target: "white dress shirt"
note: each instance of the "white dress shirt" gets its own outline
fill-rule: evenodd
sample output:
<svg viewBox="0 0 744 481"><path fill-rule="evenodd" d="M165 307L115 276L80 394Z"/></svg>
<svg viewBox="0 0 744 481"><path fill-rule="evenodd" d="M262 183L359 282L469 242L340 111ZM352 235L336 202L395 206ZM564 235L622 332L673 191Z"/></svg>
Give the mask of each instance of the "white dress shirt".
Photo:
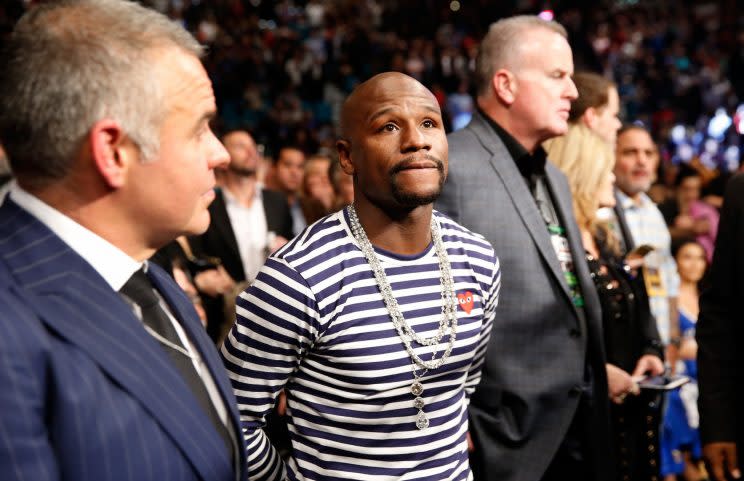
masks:
<svg viewBox="0 0 744 481"><path fill-rule="evenodd" d="M261 189L257 186L251 206L247 207L241 204L226 188L222 189L227 212L236 240L246 280L252 282L268 256L268 227L262 199Z"/></svg>

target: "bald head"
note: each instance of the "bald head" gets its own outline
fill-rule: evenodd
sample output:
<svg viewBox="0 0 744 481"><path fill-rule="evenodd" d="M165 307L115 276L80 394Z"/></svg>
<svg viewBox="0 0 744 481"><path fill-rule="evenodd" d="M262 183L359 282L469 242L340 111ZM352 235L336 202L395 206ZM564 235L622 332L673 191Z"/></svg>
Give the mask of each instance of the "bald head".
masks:
<svg viewBox="0 0 744 481"><path fill-rule="evenodd" d="M439 106L433 94L415 79L400 73L391 72L378 75L358 86L347 99L342 108L341 123L342 138L337 142L340 164L346 173L354 176L355 204L370 202L385 211L407 210L432 203L441 190L447 170L447 142Z"/></svg>
<svg viewBox="0 0 744 481"><path fill-rule="evenodd" d="M372 115L379 113L374 111L376 107L379 107L382 100L400 95L420 99L424 106L430 109L438 115L442 115L437 101L433 94L423 85L415 79L407 75L397 72L386 72L374 76L356 87L343 104L340 122L340 131L342 138L349 140L353 133L354 127L358 126Z"/></svg>

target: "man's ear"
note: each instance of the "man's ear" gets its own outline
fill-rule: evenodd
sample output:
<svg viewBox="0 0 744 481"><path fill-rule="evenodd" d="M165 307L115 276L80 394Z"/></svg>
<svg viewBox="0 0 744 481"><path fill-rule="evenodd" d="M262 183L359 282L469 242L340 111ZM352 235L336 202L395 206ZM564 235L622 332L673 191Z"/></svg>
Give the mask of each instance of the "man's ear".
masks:
<svg viewBox="0 0 744 481"><path fill-rule="evenodd" d="M137 150L125 134L123 129L119 123L111 119L104 119L95 123L89 133L90 152L94 163L100 175L109 188L116 189L124 186L127 171L132 162L139 162Z"/></svg>
<svg viewBox="0 0 744 481"><path fill-rule="evenodd" d="M354 176L355 172L354 166L351 157L351 145L350 141L343 139L339 139L336 143L337 151L339 155L339 162L342 169L346 174Z"/></svg>
<svg viewBox="0 0 744 481"><path fill-rule="evenodd" d="M512 72L506 69L499 69L494 74L492 81L492 86L495 96L501 100L505 105L511 105L516 98L518 88L516 78Z"/></svg>

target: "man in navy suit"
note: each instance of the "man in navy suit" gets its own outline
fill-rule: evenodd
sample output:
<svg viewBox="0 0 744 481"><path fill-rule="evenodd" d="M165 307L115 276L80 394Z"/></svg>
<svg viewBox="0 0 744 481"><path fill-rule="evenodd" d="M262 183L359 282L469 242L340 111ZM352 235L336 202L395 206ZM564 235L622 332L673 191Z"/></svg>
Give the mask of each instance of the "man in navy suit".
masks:
<svg viewBox="0 0 744 481"><path fill-rule="evenodd" d="M208 126L216 110L211 84L199 60L201 47L186 31L156 12L124 0L72 0L41 5L25 14L12 33L0 69L0 135L16 178L0 211L0 477L4 480L44 480L231 481L244 479L244 447L234 397L225 371L189 300L161 269L144 261L177 235L202 233L209 224L208 206L213 198L214 168L227 162L228 154Z"/></svg>

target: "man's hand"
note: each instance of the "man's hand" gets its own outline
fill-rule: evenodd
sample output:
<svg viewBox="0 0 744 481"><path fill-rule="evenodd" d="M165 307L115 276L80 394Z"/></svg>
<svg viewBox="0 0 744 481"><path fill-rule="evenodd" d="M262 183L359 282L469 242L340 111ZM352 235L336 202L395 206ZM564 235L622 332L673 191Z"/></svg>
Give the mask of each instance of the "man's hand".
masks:
<svg viewBox="0 0 744 481"><path fill-rule="evenodd" d="M727 481L725 472L729 472L734 479L741 479L741 474L738 465L736 450L736 444L732 442L714 442L703 445L703 453L709 464L713 477L714 481Z"/></svg>

